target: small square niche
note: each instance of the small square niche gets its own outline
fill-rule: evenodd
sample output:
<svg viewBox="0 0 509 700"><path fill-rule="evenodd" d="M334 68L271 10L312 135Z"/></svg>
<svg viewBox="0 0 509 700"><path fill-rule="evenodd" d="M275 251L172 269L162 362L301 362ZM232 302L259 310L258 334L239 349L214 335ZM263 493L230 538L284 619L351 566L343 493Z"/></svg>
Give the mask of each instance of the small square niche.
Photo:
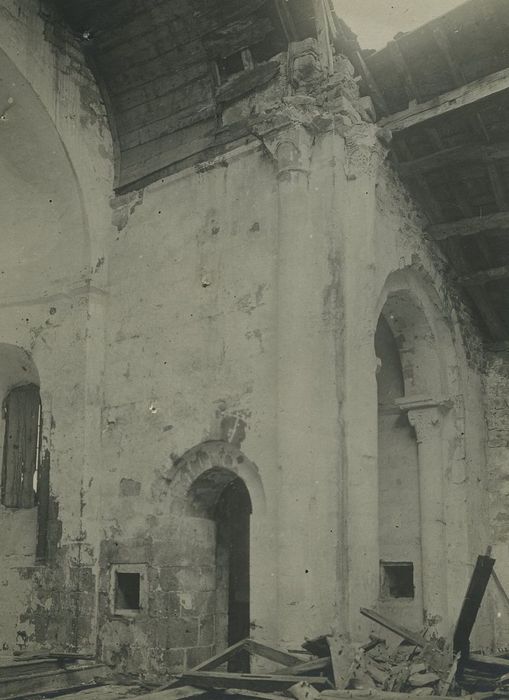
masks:
<svg viewBox="0 0 509 700"><path fill-rule="evenodd" d="M414 599L415 594L414 579L414 567L413 562L396 562L380 561L381 585L381 597L384 599Z"/></svg>
<svg viewBox="0 0 509 700"><path fill-rule="evenodd" d="M145 565L133 565L124 564L120 565L113 565L111 573L111 605L113 614L117 615L136 616L146 608L146 601L147 595L146 582L147 578Z"/></svg>

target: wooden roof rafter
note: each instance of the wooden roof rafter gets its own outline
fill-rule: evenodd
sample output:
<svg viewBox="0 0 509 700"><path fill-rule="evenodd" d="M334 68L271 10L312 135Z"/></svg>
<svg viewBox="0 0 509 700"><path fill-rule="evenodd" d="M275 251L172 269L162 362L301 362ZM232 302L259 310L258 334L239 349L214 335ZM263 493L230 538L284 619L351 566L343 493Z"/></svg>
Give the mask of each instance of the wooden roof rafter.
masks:
<svg viewBox="0 0 509 700"><path fill-rule="evenodd" d="M480 234L505 230L509 231L509 211L495 213L490 215L463 219L457 221L445 223L436 223L429 226L427 230L435 240L443 240L454 237L474 236Z"/></svg>
<svg viewBox="0 0 509 700"><path fill-rule="evenodd" d="M389 128L392 132L400 132L428 121L473 104L485 99L509 90L509 67L498 72L449 91L420 104L410 106L407 110L393 114L379 121L381 127Z"/></svg>

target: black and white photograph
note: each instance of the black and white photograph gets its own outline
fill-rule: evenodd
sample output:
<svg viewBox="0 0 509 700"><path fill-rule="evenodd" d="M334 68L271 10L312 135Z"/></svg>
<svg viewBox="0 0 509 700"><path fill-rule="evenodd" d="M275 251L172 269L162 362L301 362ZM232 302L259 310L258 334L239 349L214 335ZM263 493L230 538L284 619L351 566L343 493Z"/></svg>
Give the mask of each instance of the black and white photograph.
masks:
<svg viewBox="0 0 509 700"><path fill-rule="evenodd" d="M509 0L0 0L0 700L447 700L509 699Z"/></svg>

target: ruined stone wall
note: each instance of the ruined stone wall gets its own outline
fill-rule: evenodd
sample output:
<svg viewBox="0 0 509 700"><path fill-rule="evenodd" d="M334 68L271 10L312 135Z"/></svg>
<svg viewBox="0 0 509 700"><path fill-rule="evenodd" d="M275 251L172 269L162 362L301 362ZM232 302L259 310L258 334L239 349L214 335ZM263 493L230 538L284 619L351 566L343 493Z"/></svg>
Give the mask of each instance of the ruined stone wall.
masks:
<svg viewBox="0 0 509 700"><path fill-rule="evenodd" d="M189 493L204 474L229 474L243 478L251 499L251 627L256 638L294 645L311 636L337 629L363 641L371 626L359 616L359 607L379 604L379 538L375 330L382 307L390 294L409 293L427 324L420 358L432 352L438 372L429 371L428 425L414 396L412 417L427 464L440 466L436 484L427 490L431 506L443 509L425 522L428 545L438 531L438 548L425 552L432 567L440 566L440 582L430 588L436 569L424 569L427 615L438 616L440 631L451 631L475 556L488 541L482 485L485 471L480 339L474 324L447 273L447 265L423 234L424 222L389 166L366 102L359 103L350 66L312 97L307 60L318 61L312 50L292 79L298 94L273 107L269 91L247 144L223 157L111 200L112 162L104 111L77 44L38 11L38 3L3 0L0 43L19 72L28 79L73 163L54 182L59 199L57 219L47 213L42 176L33 185L41 197L30 218L48 245L44 268L35 278L23 264L5 283L11 297L0 316L1 340L29 350L40 373L44 408L45 446L51 460L52 514L50 563L34 566L34 514L0 513L6 526L0 535L7 574L1 591L11 612L1 629L6 652L11 651L19 631L22 644L91 649L122 670L153 676L191 666L209 655L225 636L213 512L194 512ZM115 605L115 575L120 572L140 575L140 609L126 614ZM15 181L16 203L10 219L16 232L23 187ZM21 553L13 535L22 517L25 546ZM55 230L65 232L67 243L57 244ZM26 122L18 133L31 134L35 125Z"/></svg>
<svg viewBox="0 0 509 700"><path fill-rule="evenodd" d="M507 347L500 346L487 351L485 381L486 413L487 486L491 527L490 542L493 546L493 555L496 560L495 571L502 587L496 585L495 580L490 582L490 590L495 622L495 644L498 649L506 646L509 630L509 605L502 590L509 590L508 542L508 522L507 491L509 460L509 355Z"/></svg>
<svg viewBox="0 0 509 700"><path fill-rule="evenodd" d="M6 655L19 648L91 649L95 642L95 583L87 558L86 532L83 527L84 485L98 439L94 426L100 369L95 343L101 332L100 313L102 261L102 238L111 218L108 199L112 180L111 144L102 103L76 40L54 22L40 2L7 0L0 3L0 62L2 74L2 149L0 156L3 249L0 282L0 342L27 354L27 361L36 365L43 409L42 461L50 470L50 495L46 561L36 561L37 508L26 510L0 508L1 533L0 553L2 612L0 623L0 647Z"/></svg>

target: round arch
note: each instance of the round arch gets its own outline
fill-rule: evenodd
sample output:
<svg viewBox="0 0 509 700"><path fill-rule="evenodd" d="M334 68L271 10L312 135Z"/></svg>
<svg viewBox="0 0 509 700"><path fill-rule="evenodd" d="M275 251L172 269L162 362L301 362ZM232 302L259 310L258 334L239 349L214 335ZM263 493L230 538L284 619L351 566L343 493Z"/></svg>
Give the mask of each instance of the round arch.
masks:
<svg viewBox="0 0 509 700"><path fill-rule="evenodd" d="M69 157L51 117L31 86L4 51L0 50L0 67L3 79L0 85L0 106L4 111L0 126L2 145L0 160L0 198L7 206L2 210L4 239L0 283L6 298L20 299L38 295L48 291L48 280L61 287L63 283L72 283L89 273L90 245L87 221L82 200L81 189Z"/></svg>
<svg viewBox="0 0 509 700"><path fill-rule="evenodd" d="M9 391L15 387L30 384L40 386L39 372L29 352L18 346L5 343L0 343L0 402Z"/></svg>
<svg viewBox="0 0 509 700"><path fill-rule="evenodd" d="M436 398L456 395L461 392L454 331L444 312L444 306L431 281L422 273L410 268L406 268L394 272L389 275L376 304L372 327L376 328L380 315L384 317L394 336L400 352L405 383L405 393L415 395L432 395Z"/></svg>
<svg viewBox="0 0 509 700"><path fill-rule="evenodd" d="M188 450L173 467L167 477L168 481L172 483L172 493L173 497L184 503L187 511L191 513L196 507L197 499L212 509L217 499L226 486L239 477L246 486L251 501L253 513L257 515L265 513L266 503L264 490L257 466L245 456L243 452L233 445L222 441L208 441L199 444Z"/></svg>

